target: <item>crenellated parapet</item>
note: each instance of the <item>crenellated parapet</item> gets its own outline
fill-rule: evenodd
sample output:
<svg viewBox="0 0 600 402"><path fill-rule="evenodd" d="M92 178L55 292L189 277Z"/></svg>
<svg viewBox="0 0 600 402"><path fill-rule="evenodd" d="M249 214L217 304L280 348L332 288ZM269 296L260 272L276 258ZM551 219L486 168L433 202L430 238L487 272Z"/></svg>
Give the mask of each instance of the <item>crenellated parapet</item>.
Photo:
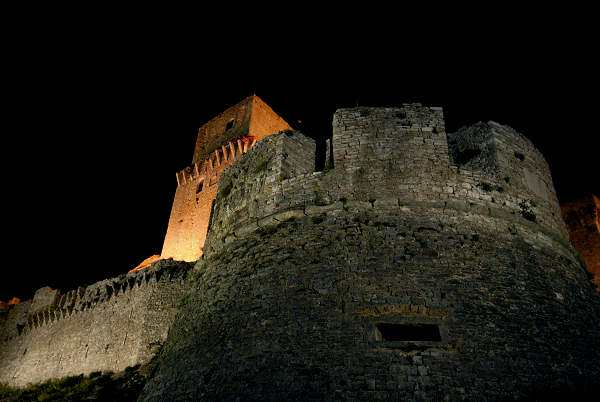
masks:
<svg viewBox="0 0 600 402"><path fill-rule="evenodd" d="M0 382L18 385L71 375L101 370L119 371L128 366L146 362L152 357L160 343L165 339L178 307L179 300L185 291L187 274L194 264L161 260L144 269L75 289L64 293L45 287L37 291L33 300L19 303L13 306L5 313L6 317L0 329Z"/></svg>
<svg viewBox="0 0 600 402"><path fill-rule="evenodd" d="M244 138L232 140L226 145L222 145L221 148L214 150L205 161L195 163L184 169L180 172L176 173L177 185L181 186L200 181L207 181L207 178L217 180L221 172L232 164L233 162L257 143L257 139L253 137L244 137Z"/></svg>
<svg viewBox="0 0 600 402"><path fill-rule="evenodd" d="M497 400L526 398L561 382L579 388L596 389L600 375L600 297L588 281L583 260L568 242L547 163L529 140L509 127L489 121L446 134L441 109L412 104L397 108L357 108L337 110L333 119L333 131L323 171L315 171L315 141L296 131L266 137L238 159L221 175L202 256L195 265L188 297L161 351L159 361L139 400L148 401L205 399L212 400ZM596 215L587 213L579 226L595 230Z"/></svg>
<svg viewBox="0 0 600 402"><path fill-rule="evenodd" d="M100 281L85 287L79 287L63 294L56 290L50 290L46 287L37 291L27 313L27 325L23 328L25 332L70 316L96 308L99 304L108 303L115 297L122 296L126 297L137 291L143 292L145 286L154 285L162 281L166 283L173 281L184 281L192 264L170 265L163 262L151 265L148 269L131 272L125 275ZM50 292L52 298L44 297L46 303L42 304L39 300L41 295L45 295Z"/></svg>
<svg viewBox="0 0 600 402"><path fill-rule="evenodd" d="M244 137L235 139L215 150L202 162L195 163L177 174L177 186L167 232L161 254L162 258L173 258L177 260L196 261L202 254L204 240L206 236L212 203L215 198L221 174L228 168L241 156L257 144L257 139L252 137Z"/></svg>
<svg viewBox="0 0 600 402"><path fill-rule="evenodd" d="M162 258L169 258L186 261L197 261L203 254L203 248L211 212L221 174L258 142L270 135L292 129L289 125L258 97L253 95L215 117L201 127L198 134L192 164L176 174L177 186L167 230L161 254Z"/></svg>
<svg viewBox="0 0 600 402"><path fill-rule="evenodd" d="M234 238L243 230L260 227L274 219L276 223L283 216L326 208L340 208L349 202L361 202L371 206L386 205L397 208L419 204L442 210L453 209L472 216L492 217L505 222L504 232L516 231L515 225L538 232L539 241L548 243L548 236L568 248L568 236L562 219L549 168L543 157L528 139L511 128L494 122L480 123L447 135L441 109L412 104L399 108L358 108L338 110L333 119L332 156L323 172L315 172L311 167L315 156L307 149L314 146L314 142L300 134L277 135L264 140L223 174L210 230L215 231L214 239ZM216 248L221 240L214 240Z"/></svg>

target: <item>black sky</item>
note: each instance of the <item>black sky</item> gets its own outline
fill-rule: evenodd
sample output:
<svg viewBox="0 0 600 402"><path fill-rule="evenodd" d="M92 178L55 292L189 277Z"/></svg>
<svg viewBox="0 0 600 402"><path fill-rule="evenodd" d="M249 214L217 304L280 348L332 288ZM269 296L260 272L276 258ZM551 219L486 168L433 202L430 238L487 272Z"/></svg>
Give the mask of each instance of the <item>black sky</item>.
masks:
<svg viewBox="0 0 600 402"><path fill-rule="evenodd" d="M528 33L505 21L504 25L480 23L427 36L417 30L408 34L392 28L369 35L365 27L347 27L327 37L309 37L310 24L302 27L303 32L284 41L282 37L299 26L280 25L242 30L227 40L215 31L198 33L197 42L182 44L177 36L164 36L164 31L133 30L110 36L106 30L64 30L57 26L46 35L37 34L14 43L5 51L7 71L2 81L5 104L3 161L6 234L0 293L0 301L15 296L28 300L36 289L45 285L67 290L125 272L150 255L160 253L176 185L175 173L190 164L198 128L211 118L254 92L292 125L311 137L322 139L331 134L331 118L337 108L360 106L395 106L410 102L443 107L448 131L480 121L492 120L511 126L531 139L548 160L561 203L599 190L597 133L598 81L589 32L580 27L573 31L546 24L543 30Z"/></svg>

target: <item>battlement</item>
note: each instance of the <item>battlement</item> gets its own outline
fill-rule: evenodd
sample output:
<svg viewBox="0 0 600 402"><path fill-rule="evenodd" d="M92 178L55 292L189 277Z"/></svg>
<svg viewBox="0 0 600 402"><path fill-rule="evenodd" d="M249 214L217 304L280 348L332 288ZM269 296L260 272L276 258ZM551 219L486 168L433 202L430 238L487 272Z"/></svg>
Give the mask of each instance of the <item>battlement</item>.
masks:
<svg viewBox="0 0 600 402"><path fill-rule="evenodd" d="M402 108L370 108L364 107L338 110L333 117L333 143L334 166L348 170L357 170L374 162L378 165L384 160L389 160L399 156L404 159L413 158L420 160L426 158L428 152L432 152L436 159L443 158L446 153L447 144L442 109L425 107L418 104L404 104ZM406 154L407 151L418 152L415 154Z"/></svg>
<svg viewBox="0 0 600 402"><path fill-rule="evenodd" d="M101 370L119 371L136 364L148 362L166 336L176 313L179 299L184 292L187 275L193 264L161 260L144 270L131 272L122 276L101 281L63 293L46 287L38 290L33 299L16 304L0 315L0 382L20 385L55 378Z"/></svg>
<svg viewBox="0 0 600 402"><path fill-rule="evenodd" d="M195 261L202 256L212 206L221 174L241 156L266 136L291 129L291 127L257 96L253 95L214 118L200 128L192 164L176 174L177 186L161 257L187 261Z"/></svg>
<svg viewBox="0 0 600 402"><path fill-rule="evenodd" d="M122 276L108 279L92 284L86 287L79 287L63 294L58 290L53 290L48 287L39 288L32 301L25 301L22 309L14 308L7 313L16 315L8 320L23 323L26 316L26 324L20 329L18 325L14 327L7 326L2 328L4 331L0 340L4 340L39 327L87 310L97 308L99 304L108 302L114 297L126 294L151 283L156 284L162 280L167 282L185 279L192 264L174 265L164 261L156 263L147 269L139 271L134 271Z"/></svg>
<svg viewBox="0 0 600 402"><path fill-rule="evenodd" d="M262 227L268 219L276 219L310 209L341 208L340 200L393 206L399 209L406 205L423 204L443 210L454 209L465 213L505 219L507 234L514 225L528 225L566 245L568 238L546 161L529 140L509 127L494 122L480 123L446 135L441 108L426 108L417 104L394 108L355 108L338 110L333 119L332 160L325 172L316 172L310 168L315 154L307 154L307 147L313 147L315 142L299 133L273 136L259 144L237 161L222 176L211 228L215 233L215 240L239 235L238 228ZM293 170L301 162L302 170ZM273 161L287 161L284 166Z"/></svg>
<svg viewBox="0 0 600 402"><path fill-rule="evenodd" d="M257 143L256 137L243 137L245 138L232 140L226 145L220 146L222 148L214 150L203 162L197 162L192 165L187 167L176 174L177 184L179 186L185 185L190 182L195 182L199 180L204 180L208 177L218 176L224 168L229 166L240 156L246 152Z"/></svg>

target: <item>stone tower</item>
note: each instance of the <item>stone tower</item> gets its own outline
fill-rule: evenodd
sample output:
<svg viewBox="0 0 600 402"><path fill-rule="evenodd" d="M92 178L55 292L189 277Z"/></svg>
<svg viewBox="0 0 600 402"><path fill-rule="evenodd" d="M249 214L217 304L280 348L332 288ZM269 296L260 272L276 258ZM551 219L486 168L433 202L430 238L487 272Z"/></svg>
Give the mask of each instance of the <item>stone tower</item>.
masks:
<svg viewBox="0 0 600 402"><path fill-rule="evenodd" d="M178 183L161 255L163 259L169 258L186 261L195 261L201 256L209 221L212 202L215 198L219 179L224 170L230 166L240 156L266 136L292 128L256 95L252 95L217 116L202 126L199 130L191 166L176 174Z"/></svg>
<svg viewBox="0 0 600 402"><path fill-rule="evenodd" d="M582 258L571 246L546 161L529 140L511 128L490 121L447 134L441 109L412 104L397 108L359 108L338 110L333 117L332 160L323 172L314 172L315 141L300 134L287 132L268 137L236 161L221 177L202 257L195 266L190 291L158 357L158 363L139 400L146 401L187 400L500 400L529 396L537 390L588 389L598 385L600 374L600 297L588 280Z"/></svg>

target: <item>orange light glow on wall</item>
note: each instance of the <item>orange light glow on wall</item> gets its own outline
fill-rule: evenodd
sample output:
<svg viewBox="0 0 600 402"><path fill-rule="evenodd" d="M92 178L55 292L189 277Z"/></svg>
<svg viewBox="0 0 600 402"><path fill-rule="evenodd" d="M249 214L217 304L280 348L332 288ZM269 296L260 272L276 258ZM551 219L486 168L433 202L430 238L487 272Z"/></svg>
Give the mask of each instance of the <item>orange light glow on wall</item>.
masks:
<svg viewBox="0 0 600 402"><path fill-rule="evenodd" d="M4 307L14 305L20 302L22 300L18 299L20 298L14 297L7 302L0 301L0 307Z"/></svg>
<svg viewBox="0 0 600 402"><path fill-rule="evenodd" d="M146 268L156 261L160 260L160 255L152 255L152 256L145 259L137 266L129 271L127 272L131 272L141 270Z"/></svg>
<svg viewBox="0 0 600 402"><path fill-rule="evenodd" d="M293 129L265 103L254 94L236 105L228 109L200 127L191 165L176 174L178 186L175 195L161 255L163 259L171 258L182 261L197 261L203 254L203 248L207 233L213 202L216 198L218 183L223 172L264 137L284 131ZM236 122L235 127L230 127L229 124L232 120Z"/></svg>

